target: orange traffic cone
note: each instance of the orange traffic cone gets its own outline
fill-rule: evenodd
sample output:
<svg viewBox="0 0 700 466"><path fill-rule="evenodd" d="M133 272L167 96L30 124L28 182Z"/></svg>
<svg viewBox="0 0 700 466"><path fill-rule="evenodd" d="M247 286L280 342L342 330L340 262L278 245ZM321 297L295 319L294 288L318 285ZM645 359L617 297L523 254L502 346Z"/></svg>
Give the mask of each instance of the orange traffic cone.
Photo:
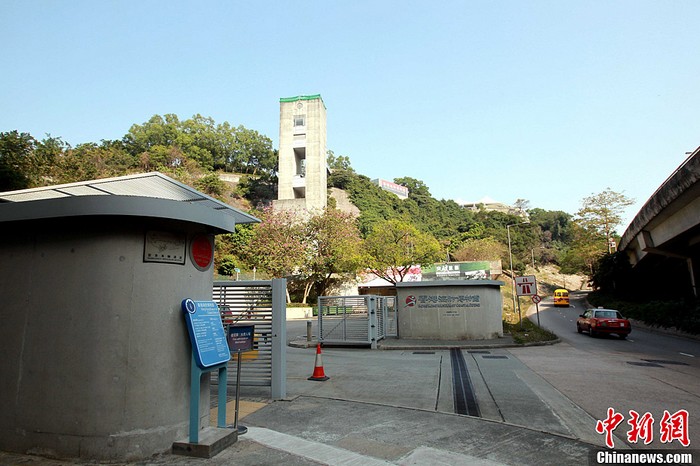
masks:
<svg viewBox="0 0 700 466"><path fill-rule="evenodd" d="M312 376L308 378L308 380L319 381L324 381L330 379L325 375L322 362L321 347L320 342L317 346L315 364L314 371Z"/></svg>

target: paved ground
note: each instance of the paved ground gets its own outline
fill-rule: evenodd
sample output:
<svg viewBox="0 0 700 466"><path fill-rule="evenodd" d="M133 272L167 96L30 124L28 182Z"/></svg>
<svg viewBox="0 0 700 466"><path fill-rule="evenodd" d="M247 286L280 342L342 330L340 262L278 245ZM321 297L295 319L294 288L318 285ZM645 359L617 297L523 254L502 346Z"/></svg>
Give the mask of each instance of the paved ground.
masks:
<svg viewBox="0 0 700 466"><path fill-rule="evenodd" d="M250 429L232 446L208 461L167 454L134 464L143 465L235 464L240 465L278 464L293 465L329 464L356 465L391 464L402 465L502 465L587 464L589 455L604 444L602 437L594 432L595 421L520 361L508 347L508 339L462 348L482 418L454 414L449 350L434 342L406 342L390 351L355 348L325 348L322 359L328 382L307 381L314 369L315 348L288 348L288 399L272 402L263 402L269 395L262 389L242 388L241 423ZM77 464L16 455L0 454L0 464L56 465Z"/></svg>

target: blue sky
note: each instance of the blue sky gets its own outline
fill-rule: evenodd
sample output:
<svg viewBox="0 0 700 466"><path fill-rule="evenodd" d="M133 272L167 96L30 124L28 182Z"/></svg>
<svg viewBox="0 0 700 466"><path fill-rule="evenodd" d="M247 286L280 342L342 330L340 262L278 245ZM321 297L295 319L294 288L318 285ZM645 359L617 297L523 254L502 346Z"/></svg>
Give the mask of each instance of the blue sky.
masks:
<svg viewBox="0 0 700 466"><path fill-rule="evenodd" d="M153 114L175 113L183 120L197 113L259 131L278 143L279 98L307 94L321 94L328 110L328 149L349 157L355 170L372 178L414 177L424 182L436 198L476 201L486 196L507 203L526 198L532 207L576 213L584 197L610 188L634 199L619 233L647 199L700 142L700 33L700 2L695 0L545 1L274 1L37 1L1 0L0 38L3 66L0 75L0 131L20 130L42 139L48 132L73 145L123 137L131 125L146 122Z"/></svg>

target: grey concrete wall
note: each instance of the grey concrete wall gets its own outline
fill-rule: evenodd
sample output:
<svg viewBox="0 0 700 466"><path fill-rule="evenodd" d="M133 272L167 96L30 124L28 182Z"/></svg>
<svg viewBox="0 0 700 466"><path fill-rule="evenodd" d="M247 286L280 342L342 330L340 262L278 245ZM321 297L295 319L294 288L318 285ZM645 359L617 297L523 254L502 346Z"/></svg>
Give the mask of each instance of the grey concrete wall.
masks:
<svg viewBox="0 0 700 466"><path fill-rule="evenodd" d="M173 441L187 437L189 409L190 344L180 305L183 298L211 299L212 271L198 271L187 256L185 265L143 262L144 236L148 229L186 233L190 237L202 228L192 224L160 222L149 225L149 220L120 218L97 227L94 219L24 224L22 229L0 233L0 353L0 397L3 401L0 417L0 449L63 457L75 457L105 460L126 460L147 457L170 449ZM201 426L208 425L209 409L209 382L202 383Z"/></svg>
<svg viewBox="0 0 700 466"><path fill-rule="evenodd" d="M502 320L502 297L500 291L503 282L488 280L453 280L449 281L415 282L397 284L397 303L399 322L399 338L414 339L459 340L493 339L503 335Z"/></svg>

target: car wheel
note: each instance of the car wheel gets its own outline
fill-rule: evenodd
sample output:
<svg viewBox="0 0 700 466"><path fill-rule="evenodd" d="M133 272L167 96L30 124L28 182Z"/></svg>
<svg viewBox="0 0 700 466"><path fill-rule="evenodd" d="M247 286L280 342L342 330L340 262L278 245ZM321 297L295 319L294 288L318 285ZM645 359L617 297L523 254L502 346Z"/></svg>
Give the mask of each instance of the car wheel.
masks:
<svg viewBox="0 0 700 466"><path fill-rule="evenodd" d="M577 324L577 331L579 334L583 332L583 331L580 326L581 325Z"/></svg>
<svg viewBox="0 0 700 466"><path fill-rule="evenodd" d="M589 336L591 337L595 337L595 333L592 328L589 328Z"/></svg>

